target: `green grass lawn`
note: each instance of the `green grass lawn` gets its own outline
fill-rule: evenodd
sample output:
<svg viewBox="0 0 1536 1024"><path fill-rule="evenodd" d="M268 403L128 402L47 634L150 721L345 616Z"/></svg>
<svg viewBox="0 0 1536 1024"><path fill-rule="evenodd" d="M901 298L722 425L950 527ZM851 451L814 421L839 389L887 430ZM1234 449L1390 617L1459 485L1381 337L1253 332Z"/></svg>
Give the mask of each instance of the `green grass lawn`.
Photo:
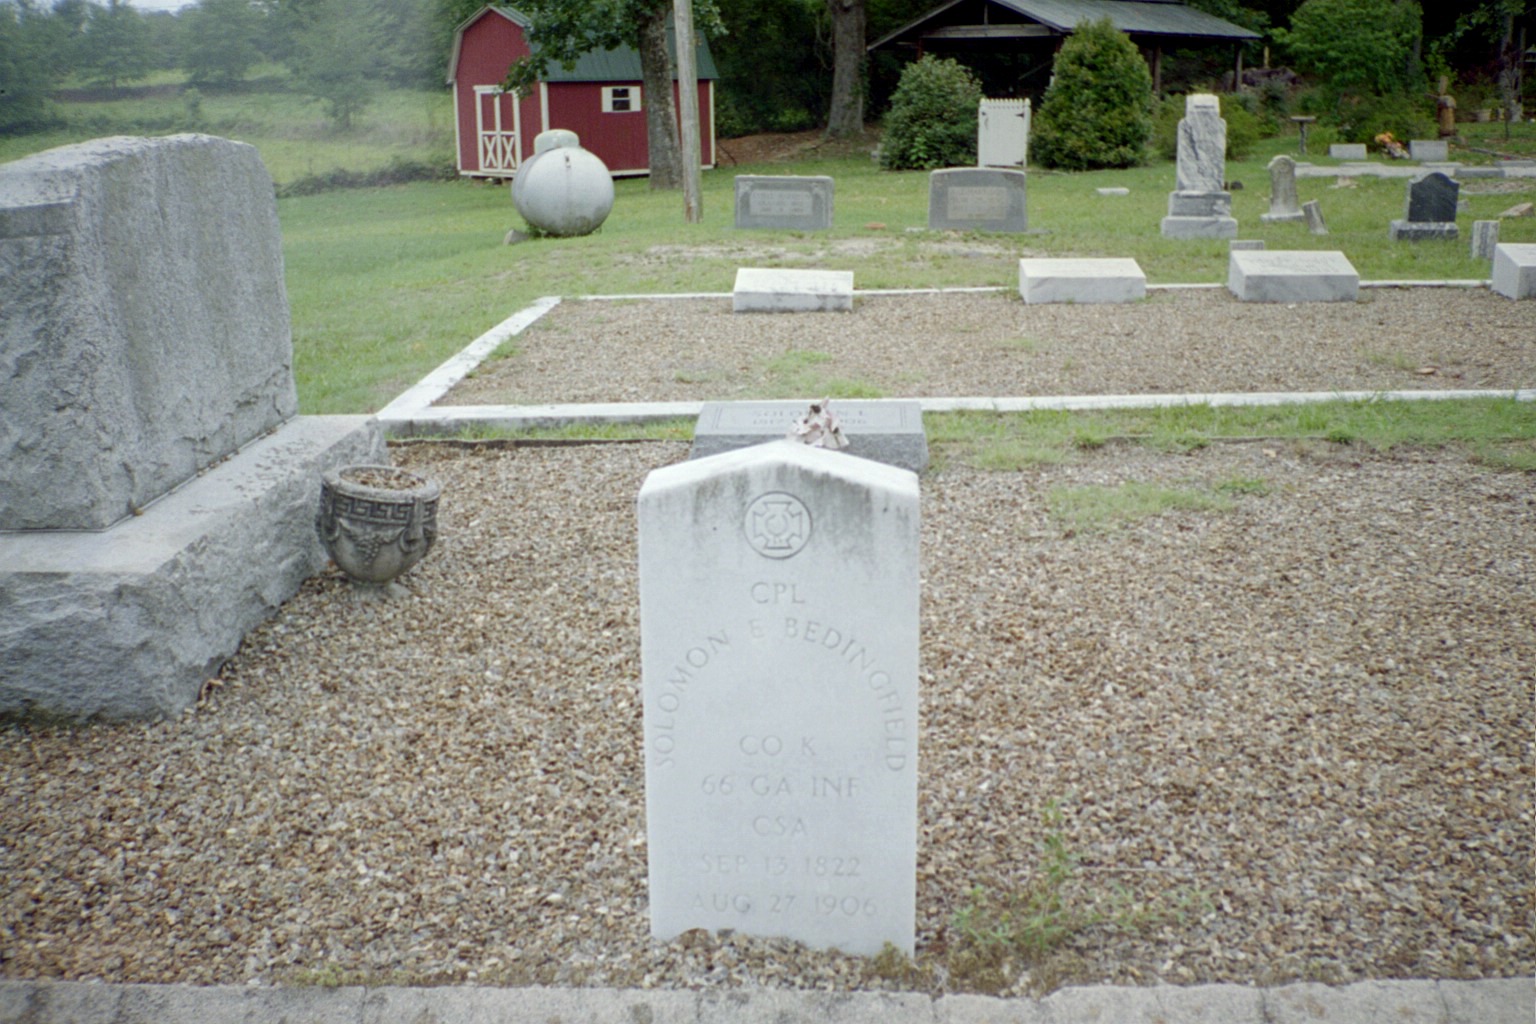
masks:
<svg viewBox="0 0 1536 1024"><path fill-rule="evenodd" d="M862 148L845 146L842 153L789 163L721 168L703 175L703 222L685 224L680 194L652 192L643 178L618 181L616 207L601 231L588 237L502 244L508 229L522 226L504 185L459 180L324 192L279 200L301 406L306 413L374 412L468 342L538 296L729 290L739 266L809 266L853 270L859 289L964 286L1017 286L1017 260L1021 255L1133 256L1155 283L1224 281L1228 250L1225 241L1173 241L1159 236L1174 171L1167 161L1127 170L1071 174L1032 170L1029 179L1029 235L942 234L926 232L927 173L881 171ZM367 171L405 160L452 166L451 98L444 92L381 91L351 134L336 134L316 105L268 78L239 90L204 93L196 128L255 144L280 186L345 170ZM1295 149L1295 138L1263 140L1249 158L1228 164L1228 179L1244 183L1233 199L1242 237L1263 239L1271 249L1340 249L1367 279L1474 279L1488 276L1488 266L1471 260L1466 241L1393 244L1387 240L1387 223L1402 212L1405 182L1363 178L1341 188L1333 177L1301 179L1300 199L1319 200L1332 234L1312 237L1301 224L1266 224L1269 158ZM740 173L831 175L836 181L835 228L824 232L742 232L733 228L733 178ZM103 134L164 132L188 128L186 97L172 93L130 100L67 104L71 127L45 136L0 137L0 160ZM1468 181L1463 229L1521 201L1536 201L1536 179L1500 182L1496 193L1485 182ZM1467 126L1475 147L1520 154L1536 152L1536 125L1526 124L1506 143L1501 125ZM1502 241L1536 242L1536 217L1502 221ZM1097 187L1129 187L1129 196L1099 197Z"/></svg>

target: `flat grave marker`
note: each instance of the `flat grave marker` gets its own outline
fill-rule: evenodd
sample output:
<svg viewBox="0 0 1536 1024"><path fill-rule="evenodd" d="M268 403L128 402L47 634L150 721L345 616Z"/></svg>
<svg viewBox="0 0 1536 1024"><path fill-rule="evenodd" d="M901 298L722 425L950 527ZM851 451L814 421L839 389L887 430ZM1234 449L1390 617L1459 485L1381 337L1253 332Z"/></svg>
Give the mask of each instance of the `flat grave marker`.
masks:
<svg viewBox="0 0 1536 1024"><path fill-rule="evenodd" d="M920 473L928 466L929 452L922 420L921 403L915 400L853 400L833 399L830 404L850 444L844 453L886 463ZM806 412L809 400L781 401L705 402L697 421L690 458L696 459L784 438Z"/></svg>
<svg viewBox="0 0 1536 1024"><path fill-rule="evenodd" d="M652 935L663 941L695 928L791 938L815 947L873 956L888 942L909 954L914 946L918 752L919 492L916 474L846 454L780 441L654 470L640 489L638 511L649 892Z"/></svg>
<svg viewBox="0 0 1536 1024"><path fill-rule="evenodd" d="M1354 301L1358 298L1359 274L1341 251L1234 251L1229 254L1229 290L1242 301L1259 302L1291 302Z"/></svg>
<svg viewBox="0 0 1536 1024"><path fill-rule="evenodd" d="M853 310L853 271L805 270L772 268L738 268L732 298L733 313L847 312Z"/></svg>
<svg viewBox="0 0 1536 1024"><path fill-rule="evenodd" d="M1020 260L1019 294L1026 304L1071 303L1115 303L1136 301L1146 297L1146 276L1133 258L1025 258Z"/></svg>
<svg viewBox="0 0 1536 1024"><path fill-rule="evenodd" d="M1536 244L1498 243L1495 248L1493 261L1491 287L1494 292L1511 299L1520 300L1536 299Z"/></svg>

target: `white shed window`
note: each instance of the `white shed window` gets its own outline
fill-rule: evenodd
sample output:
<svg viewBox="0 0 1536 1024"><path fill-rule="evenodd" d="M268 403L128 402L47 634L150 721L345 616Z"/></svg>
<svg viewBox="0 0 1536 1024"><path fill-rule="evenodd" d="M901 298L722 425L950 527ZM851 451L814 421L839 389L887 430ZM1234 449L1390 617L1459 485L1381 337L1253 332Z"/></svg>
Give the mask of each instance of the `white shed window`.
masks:
<svg viewBox="0 0 1536 1024"><path fill-rule="evenodd" d="M609 113L635 112L641 110L641 88L637 86L604 86L602 90L602 112Z"/></svg>

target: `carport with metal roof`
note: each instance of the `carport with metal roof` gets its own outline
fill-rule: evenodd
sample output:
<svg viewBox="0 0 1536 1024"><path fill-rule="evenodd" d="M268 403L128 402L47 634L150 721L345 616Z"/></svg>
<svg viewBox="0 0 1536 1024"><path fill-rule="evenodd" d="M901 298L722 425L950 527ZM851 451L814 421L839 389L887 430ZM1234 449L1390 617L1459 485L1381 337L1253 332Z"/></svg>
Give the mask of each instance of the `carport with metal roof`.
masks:
<svg viewBox="0 0 1536 1024"><path fill-rule="evenodd" d="M1151 68L1156 92L1161 90L1162 55L1167 50L1225 45L1232 48L1234 65L1233 82L1241 81L1243 44L1261 38L1256 33L1176 0L951 0L869 45L868 50L903 50L918 56L938 50L965 61L965 54L1001 53L1038 57L1047 64L1064 39L1081 23L1107 17L1143 51Z"/></svg>

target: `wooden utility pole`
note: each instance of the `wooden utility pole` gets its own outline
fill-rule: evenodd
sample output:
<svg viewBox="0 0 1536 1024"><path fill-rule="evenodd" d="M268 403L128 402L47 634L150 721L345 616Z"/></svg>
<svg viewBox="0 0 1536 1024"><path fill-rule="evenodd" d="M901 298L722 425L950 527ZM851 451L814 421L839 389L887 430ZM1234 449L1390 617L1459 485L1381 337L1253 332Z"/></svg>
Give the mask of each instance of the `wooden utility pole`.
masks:
<svg viewBox="0 0 1536 1024"><path fill-rule="evenodd" d="M674 0L676 51L680 100L681 139L685 217L686 223L698 223L702 219L701 196L701 145L698 100L696 56L691 0Z"/></svg>

